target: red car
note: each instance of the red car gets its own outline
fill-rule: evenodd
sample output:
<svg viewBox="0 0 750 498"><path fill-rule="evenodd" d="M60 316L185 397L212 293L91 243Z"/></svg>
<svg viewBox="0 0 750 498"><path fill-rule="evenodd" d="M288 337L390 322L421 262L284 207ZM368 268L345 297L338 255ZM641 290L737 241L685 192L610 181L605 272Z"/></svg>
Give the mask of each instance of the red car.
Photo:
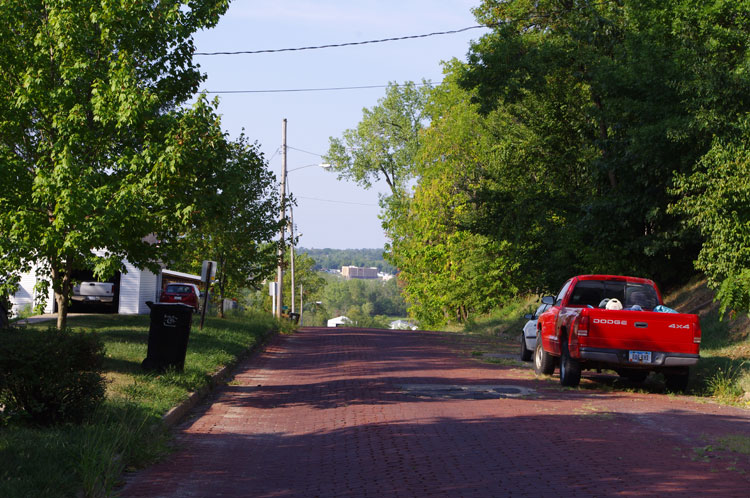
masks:
<svg viewBox="0 0 750 498"><path fill-rule="evenodd" d="M182 303L193 307L195 312L199 312L200 302L200 292L197 285L188 283L171 283L166 286L160 297L160 302L167 303Z"/></svg>

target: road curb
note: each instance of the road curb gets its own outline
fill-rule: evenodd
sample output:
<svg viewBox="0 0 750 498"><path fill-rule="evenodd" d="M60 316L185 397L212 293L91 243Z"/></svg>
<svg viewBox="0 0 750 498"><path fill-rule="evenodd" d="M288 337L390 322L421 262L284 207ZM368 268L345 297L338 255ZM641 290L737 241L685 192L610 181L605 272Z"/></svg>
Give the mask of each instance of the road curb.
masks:
<svg viewBox="0 0 750 498"><path fill-rule="evenodd" d="M277 336L280 332L270 332L259 342L255 344L240 354L231 362L220 369L210 376L209 384L198 390L190 394L188 398L176 406L170 409L167 413L162 416L162 421L166 428L172 428L182 422L192 409L209 396L218 386L226 384L226 381L232 377L235 369L244 360L263 350L271 339Z"/></svg>

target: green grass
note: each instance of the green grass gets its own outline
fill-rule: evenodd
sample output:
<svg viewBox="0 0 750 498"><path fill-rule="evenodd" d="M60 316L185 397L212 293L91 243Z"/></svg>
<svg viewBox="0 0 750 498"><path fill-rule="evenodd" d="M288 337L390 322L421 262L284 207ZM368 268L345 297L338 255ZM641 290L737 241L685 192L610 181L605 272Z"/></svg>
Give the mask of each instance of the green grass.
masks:
<svg viewBox="0 0 750 498"><path fill-rule="evenodd" d="M726 319L720 320L717 311L712 311L701 316L702 341L701 348L701 359L697 366L693 368L691 386L694 393L712 397L719 401L730 404L750 406L747 396L750 391L750 338L730 332L733 326L732 320Z"/></svg>
<svg viewBox="0 0 750 498"><path fill-rule="evenodd" d="M471 317L463 326L451 325L446 328L447 331L462 331L470 334L495 335L520 333L527 320L522 317L527 313L533 313L539 303L537 296L524 296L510 301L506 304L487 315L478 317Z"/></svg>
<svg viewBox="0 0 750 498"><path fill-rule="evenodd" d="M149 316L94 315L69 318L70 328L90 330L100 335L106 346L105 372L109 382L106 402L82 425L70 425L48 428L33 427L12 419L0 418L0 496L9 498L34 496L57 497L81 496L88 497L109 496L124 470L143 466L162 455L167 449L167 433L161 422L163 414L187 398L190 393L207 385L212 374L264 339L270 332L279 330L279 324L269 315L234 315L226 319L208 318L201 332L195 319L190 335L184 372L169 371L162 374L144 373L139 366L147 353ZM38 324L45 329L50 324Z"/></svg>

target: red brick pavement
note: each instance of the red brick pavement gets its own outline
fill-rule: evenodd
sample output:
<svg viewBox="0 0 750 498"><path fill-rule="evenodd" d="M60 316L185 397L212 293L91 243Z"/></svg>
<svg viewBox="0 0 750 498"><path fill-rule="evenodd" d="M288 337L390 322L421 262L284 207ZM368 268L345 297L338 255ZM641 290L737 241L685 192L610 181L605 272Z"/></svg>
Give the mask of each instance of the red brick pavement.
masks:
<svg viewBox="0 0 750 498"><path fill-rule="evenodd" d="M160 464L128 477L122 497L197 497L220 496L283 497L345 497L648 496L750 496L750 465L749 456L720 450L719 438L725 435L750 435L750 411L698 402L686 397L611 391L563 390L550 380L536 380L527 368L493 365L457 356L440 333L350 329L305 329L293 336L279 337L263 352L238 367L236 378L178 430L178 450ZM407 384L519 386L534 389L534 394L518 398L476 399L418 396L403 389ZM699 451L710 445L713 451Z"/></svg>

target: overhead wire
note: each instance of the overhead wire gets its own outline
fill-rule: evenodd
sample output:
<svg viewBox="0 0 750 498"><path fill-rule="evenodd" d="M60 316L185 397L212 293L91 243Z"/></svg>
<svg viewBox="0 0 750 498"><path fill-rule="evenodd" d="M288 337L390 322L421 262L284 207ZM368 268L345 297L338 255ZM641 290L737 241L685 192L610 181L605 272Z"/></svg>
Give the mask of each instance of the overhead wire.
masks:
<svg viewBox="0 0 750 498"><path fill-rule="evenodd" d="M333 87L313 88L287 89L274 89L252 90L231 90L211 91L207 90L202 92L208 94L243 94L266 93L281 93L304 92L337 91L347 90L374 89L387 88L389 85L366 85L362 86ZM431 83L414 83L415 86L424 86ZM400 87L405 86L402 84L398 84L395 86ZM434 83L437 84L443 83L442 81Z"/></svg>
<svg viewBox="0 0 750 498"><path fill-rule="evenodd" d="M513 22L530 21L540 18L549 18L556 14L566 13L566 10L553 10L546 13L538 13L527 16L503 20L498 22L472 26L451 30L433 32L429 33L377 39L360 41L310 46L271 49L249 50L205 52L195 52L194 55L199 56L242 55L250 55L268 53L276 53L302 51L316 50L332 48L338 48L416 39L462 33L471 30L484 28L490 29L513 23ZM618 2L620 0L602 0L591 4L587 4L569 8L568 11L588 9L595 6L601 6L612 3Z"/></svg>
<svg viewBox="0 0 750 498"><path fill-rule="evenodd" d="M454 30L435 32L423 34L361 41L357 42L346 42L342 43L300 47L273 49L230 51L206 52L195 52L194 55L201 56L236 55L249 55L265 53L275 53L297 51L315 50L372 44L422 38L452 34L456 34L470 30L491 27L483 25L476 25Z"/></svg>
<svg viewBox="0 0 750 498"><path fill-rule="evenodd" d="M323 155L316 153L308 151L291 146L287 145L287 149L290 149L308 154L320 157L323 157Z"/></svg>

